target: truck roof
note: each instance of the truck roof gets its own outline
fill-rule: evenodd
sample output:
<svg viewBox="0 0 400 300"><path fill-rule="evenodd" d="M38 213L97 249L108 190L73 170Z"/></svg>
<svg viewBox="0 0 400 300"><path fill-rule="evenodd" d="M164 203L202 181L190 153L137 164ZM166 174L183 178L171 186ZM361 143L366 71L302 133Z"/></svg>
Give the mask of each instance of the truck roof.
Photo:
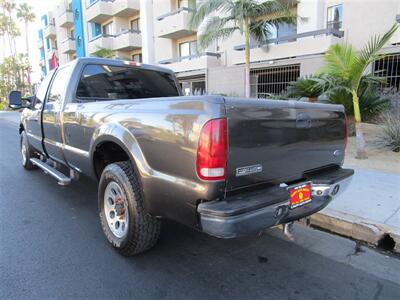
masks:
<svg viewBox="0 0 400 300"><path fill-rule="evenodd" d="M70 63L83 64L103 64L119 66L134 66L155 71L174 74L172 70L167 68L161 67L157 65L138 63L133 61L127 60L113 59L94 57L80 57Z"/></svg>

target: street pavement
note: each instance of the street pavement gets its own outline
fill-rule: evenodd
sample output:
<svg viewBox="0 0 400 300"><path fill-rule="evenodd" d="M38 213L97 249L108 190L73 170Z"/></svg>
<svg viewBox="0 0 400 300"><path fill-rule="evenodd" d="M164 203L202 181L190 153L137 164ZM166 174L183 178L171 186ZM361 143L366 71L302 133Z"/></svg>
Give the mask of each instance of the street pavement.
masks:
<svg viewBox="0 0 400 300"><path fill-rule="evenodd" d="M295 226L294 241L287 240L279 229L269 229L263 235L229 240L217 239L168 221L164 221L160 240L154 249L137 257L126 258L119 255L109 246L102 233L97 214L97 184L85 178L65 188L58 186L54 180L39 170L25 171L20 164L18 126L15 115L0 113L0 299L150 299L155 298L178 299L219 299L226 298L239 299L260 298L283 299L400 299L400 259L357 244L351 240L299 225Z"/></svg>

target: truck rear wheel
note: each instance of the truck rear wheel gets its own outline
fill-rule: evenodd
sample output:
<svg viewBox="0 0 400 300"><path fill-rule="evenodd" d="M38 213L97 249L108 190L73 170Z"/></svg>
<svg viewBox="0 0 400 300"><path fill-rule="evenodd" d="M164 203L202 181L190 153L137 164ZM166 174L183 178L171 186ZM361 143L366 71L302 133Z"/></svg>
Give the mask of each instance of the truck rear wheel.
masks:
<svg viewBox="0 0 400 300"><path fill-rule="evenodd" d="M158 239L160 231L160 221L147 213L144 206L143 193L139 182L132 166L130 162L125 161L110 164L104 170L100 178L98 196L99 213L102 229L108 240L122 255L127 256L135 255L145 251L153 247L156 243Z"/></svg>
<svg viewBox="0 0 400 300"><path fill-rule="evenodd" d="M20 145L22 161L22 164L25 169L30 170L35 169L36 167L30 160L34 155L33 151L30 145L29 144L25 131L22 131L20 139Z"/></svg>

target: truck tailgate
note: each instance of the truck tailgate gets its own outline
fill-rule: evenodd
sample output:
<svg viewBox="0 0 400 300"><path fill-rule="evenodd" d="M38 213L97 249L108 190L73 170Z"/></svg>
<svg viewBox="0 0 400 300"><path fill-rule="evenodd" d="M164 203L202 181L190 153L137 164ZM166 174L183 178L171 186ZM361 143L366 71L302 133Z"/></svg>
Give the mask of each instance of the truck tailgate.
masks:
<svg viewBox="0 0 400 300"><path fill-rule="evenodd" d="M305 172L321 168L342 164L344 156L346 129L345 113L343 107L339 105L316 104L294 101L279 101L252 99L225 98L228 127L228 145L229 149L227 169L227 190L231 191L240 188L265 183L277 184L297 180L303 178Z"/></svg>

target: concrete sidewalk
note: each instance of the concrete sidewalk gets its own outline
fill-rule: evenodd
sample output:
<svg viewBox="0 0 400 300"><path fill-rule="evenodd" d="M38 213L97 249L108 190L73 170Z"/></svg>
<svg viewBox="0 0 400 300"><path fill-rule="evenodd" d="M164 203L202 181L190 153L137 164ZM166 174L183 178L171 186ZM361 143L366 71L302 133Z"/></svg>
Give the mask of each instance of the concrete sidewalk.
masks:
<svg viewBox="0 0 400 300"><path fill-rule="evenodd" d="M330 203L329 206L319 213L312 216L311 220L311 224L317 227L362 241L372 245L377 245L385 243L388 248L392 244L395 252L400 253L400 174L383 172L374 170L356 169L351 183L346 192Z"/></svg>

